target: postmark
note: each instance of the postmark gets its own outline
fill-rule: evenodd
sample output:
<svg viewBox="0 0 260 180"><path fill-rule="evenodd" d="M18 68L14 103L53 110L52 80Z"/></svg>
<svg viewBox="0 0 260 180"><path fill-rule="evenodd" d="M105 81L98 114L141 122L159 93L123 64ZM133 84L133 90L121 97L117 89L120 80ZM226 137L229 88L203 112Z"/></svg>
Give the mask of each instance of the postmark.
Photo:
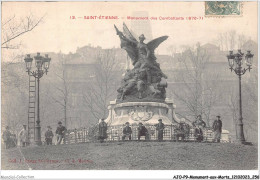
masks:
<svg viewBox="0 0 260 180"><path fill-rule="evenodd" d="M205 17L241 17L243 14L243 3L238 1L206 1L205 4Z"/></svg>

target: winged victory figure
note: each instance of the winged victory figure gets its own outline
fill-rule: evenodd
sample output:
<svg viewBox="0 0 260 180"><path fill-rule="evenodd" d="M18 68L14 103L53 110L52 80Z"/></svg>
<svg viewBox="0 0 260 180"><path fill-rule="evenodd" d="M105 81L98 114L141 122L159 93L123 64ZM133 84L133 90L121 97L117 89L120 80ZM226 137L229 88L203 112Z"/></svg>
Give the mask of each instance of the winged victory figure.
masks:
<svg viewBox="0 0 260 180"><path fill-rule="evenodd" d="M168 78L165 74L161 72L159 64L156 62L156 58L154 54L154 50L164 41L169 37L167 36L162 36L151 41L146 44L144 43L145 37L142 33L139 37L139 43L131 33L125 24L124 22L123 24L123 33L118 30L118 28L114 25L115 28L117 32L117 34L120 38L121 42L121 48L125 49L129 57L131 58L133 66L136 68L142 68L146 67L160 71L162 76L165 78Z"/></svg>
<svg viewBox="0 0 260 180"><path fill-rule="evenodd" d="M168 77L161 71L159 63L156 62L156 58L154 54L155 49L164 41L169 37L167 36L162 36L151 41L146 44L144 43L145 37L142 33L139 37L139 41L138 42L124 23L123 24L123 32L119 31L115 24L114 26L119 37L121 42L121 48L125 50L130 58L134 67L131 73L136 75L131 79L131 83L124 82L124 84L121 91L122 91L121 99L123 99L126 94L131 92L130 90L136 85L139 93L138 97L142 99L142 93L146 90L144 89L149 89L153 95L160 94L161 91L158 85L161 81L162 77L166 79ZM144 77L143 72L146 72ZM137 77L143 77L138 79Z"/></svg>

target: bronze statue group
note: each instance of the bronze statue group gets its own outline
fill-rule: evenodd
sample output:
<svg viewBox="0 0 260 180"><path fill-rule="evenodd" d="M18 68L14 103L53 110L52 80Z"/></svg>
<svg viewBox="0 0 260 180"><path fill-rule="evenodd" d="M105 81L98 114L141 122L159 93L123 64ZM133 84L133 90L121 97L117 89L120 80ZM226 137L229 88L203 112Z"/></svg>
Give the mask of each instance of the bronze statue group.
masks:
<svg viewBox="0 0 260 180"><path fill-rule="evenodd" d="M155 49L164 41L169 37L167 36L162 36L158 38L154 39L146 44L144 41L146 39L143 34L138 37L139 41L132 35L126 24L123 24L123 32L119 31L115 25L116 32L120 39L121 44L121 48L125 50L128 56L132 61L133 69L128 69L125 74L121 82L121 86L117 90L118 94L117 98L118 102L138 101L143 100L156 101L163 101L166 97L166 90L167 84L164 80L168 78L162 71L159 64L156 60L155 53Z"/></svg>
<svg viewBox="0 0 260 180"><path fill-rule="evenodd" d="M221 139L222 127L222 122L219 115L215 117L217 117L212 126L212 128L206 127L206 124L202 119L201 115L198 115L196 119L192 124L194 132L193 134L196 142L201 142L205 139L204 138L203 132L207 129L211 129L213 132L213 142L215 142L219 143ZM185 141L189 140L190 132L191 127L182 119L175 130L175 132L176 138L175 136L176 141ZM105 119L101 119L101 121L98 126L98 130L99 134L98 138L102 144L103 141L108 138L107 131L107 123L103 120ZM139 142L142 136L143 136L145 140L150 140L150 135L148 130L141 121L138 125L137 130L137 138ZM128 140L132 140L132 134L133 132L129 122L127 122L123 125L126 126L123 128L122 137L121 137L124 142L127 138ZM159 141L163 141L164 132L165 126L161 119L159 119L157 124L155 126L158 133L157 134L157 140Z"/></svg>

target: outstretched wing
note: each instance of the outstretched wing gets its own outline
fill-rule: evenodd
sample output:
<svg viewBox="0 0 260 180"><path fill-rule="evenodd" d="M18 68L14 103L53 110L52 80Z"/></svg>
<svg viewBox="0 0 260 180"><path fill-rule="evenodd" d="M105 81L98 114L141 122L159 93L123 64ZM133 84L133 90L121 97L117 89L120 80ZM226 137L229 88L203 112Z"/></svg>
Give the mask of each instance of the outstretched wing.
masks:
<svg viewBox="0 0 260 180"><path fill-rule="evenodd" d="M168 36L164 36L157 38L153 40L148 43L147 44L149 50L153 52L160 44L168 38Z"/></svg>
<svg viewBox="0 0 260 180"><path fill-rule="evenodd" d="M126 51L128 55L131 59L133 64L135 64L137 62L138 58L138 52L137 47L136 47L138 42L137 41L134 37L130 32L126 25L124 23L123 26L123 33L119 31L115 25L114 26L116 30L117 34L119 36L121 43L121 48L126 50Z"/></svg>
<svg viewBox="0 0 260 180"><path fill-rule="evenodd" d="M124 22L123 25L123 32L126 38L127 38L133 41L137 42L137 41L134 36L133 36L128 28Z"/></svg>

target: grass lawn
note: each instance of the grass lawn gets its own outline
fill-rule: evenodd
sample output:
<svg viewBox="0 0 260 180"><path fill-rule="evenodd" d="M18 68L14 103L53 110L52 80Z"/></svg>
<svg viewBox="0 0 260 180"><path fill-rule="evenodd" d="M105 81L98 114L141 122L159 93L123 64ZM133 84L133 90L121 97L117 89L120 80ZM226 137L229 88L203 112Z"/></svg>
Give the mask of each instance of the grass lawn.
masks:
<svg viewBox="0 0 260 180"><path fill-rule="evenodd" d="M9 150L2 149L2 169L7 170L27 170L30 168L37 170L82 170L86 169L99 170L256 170L258 157L257 150L257 145L250 146L226 143L228 144L216 143L195 143L191 142L187 143L183 142L139 142L133 141L131 142L116 142L94 143L88 143L52 146L31 147L21 148L21 154L18 148L9 149Z"/></svg>

